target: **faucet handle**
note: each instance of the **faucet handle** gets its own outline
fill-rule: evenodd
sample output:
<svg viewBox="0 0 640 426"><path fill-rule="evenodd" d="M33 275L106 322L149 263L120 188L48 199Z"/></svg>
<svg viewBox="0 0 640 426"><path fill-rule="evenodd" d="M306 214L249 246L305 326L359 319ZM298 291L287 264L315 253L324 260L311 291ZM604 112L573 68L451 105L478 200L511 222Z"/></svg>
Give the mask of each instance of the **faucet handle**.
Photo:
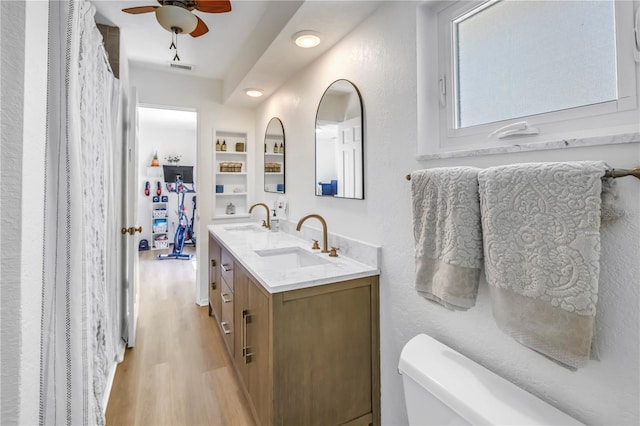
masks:
<svg viewBox="0 0 640 426"><path fill-rule="evenodd" d="M328 256L331 257L338 257L337 250L339 250L339 248L337 247L331 247L330 251Z"/></svg>
<svg viewBox="0 0 640 426"><path fill-rule="evenodd" d="M315 250L319 250L320 248L318 244L318 240L313 240L313 244L312 249Z"/></svg>
<svg viewBox="0 0 640 426"><path fill-rule="evenodd" d="M267 226L267 224L265 220L262 220L262 224L261 226L266 228Z"/></svg>

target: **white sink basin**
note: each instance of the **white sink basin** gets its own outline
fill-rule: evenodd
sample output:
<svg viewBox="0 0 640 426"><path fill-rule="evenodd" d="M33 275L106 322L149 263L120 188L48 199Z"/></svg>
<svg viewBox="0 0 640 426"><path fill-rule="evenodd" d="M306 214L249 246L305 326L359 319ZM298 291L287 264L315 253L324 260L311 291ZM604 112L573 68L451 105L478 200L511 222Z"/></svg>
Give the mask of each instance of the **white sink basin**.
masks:
<svg viewBox="0 0 640 426"><path fill-rule="evenodd" d="M263 258L271 266L276 269L280 269L285 270L290 269L294 269L330 263L329 260L324 258L317 254L311 253L299 247L289 247L285 248L260 250L256 250L255 253Z"/></svg>

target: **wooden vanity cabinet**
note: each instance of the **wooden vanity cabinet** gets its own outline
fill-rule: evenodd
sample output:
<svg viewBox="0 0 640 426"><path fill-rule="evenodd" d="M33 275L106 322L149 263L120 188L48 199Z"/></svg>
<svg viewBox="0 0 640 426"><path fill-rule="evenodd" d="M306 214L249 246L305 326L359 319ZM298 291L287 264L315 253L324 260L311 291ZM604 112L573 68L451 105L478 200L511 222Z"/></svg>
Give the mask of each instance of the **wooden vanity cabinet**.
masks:
<svg viewBox="0 0 640 426"><path fill-rule="evenodd" d="M220 272L221 256L221 250L219 245L214 238L210 237L209 240L209 315L214 317L217 323L221 322L221 290L222 284Z"/></svg>
<svg viewBox="0 0 640 426"><path fill-rule="evenodd" d="M379 307L378 276L369 277L285 292L270 294L236 261L234 282L235 328L236 332L234 361L255 417L261 425L380 425Z"/></svg>

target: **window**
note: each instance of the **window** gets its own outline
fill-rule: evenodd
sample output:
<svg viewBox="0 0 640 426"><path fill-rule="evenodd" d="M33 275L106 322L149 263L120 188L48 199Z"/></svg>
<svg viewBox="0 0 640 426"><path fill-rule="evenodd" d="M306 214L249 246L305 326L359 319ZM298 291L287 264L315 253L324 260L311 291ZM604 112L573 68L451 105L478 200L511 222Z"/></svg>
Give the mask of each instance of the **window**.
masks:
<svg viewBox="0 0 640 426"><path fill-rule="evenodd" d="M481 148L516 143L537 142L588 136L590 131L611 128L610 134L638 131L638 119L633 8L633 2L608 0L586 1L531 1L491 0L482 2L449 2L437 9L430 5L423 6L418 23L419 101L419 115L423 123L418 127L421 137L426 143L428 153Z"/></svg>

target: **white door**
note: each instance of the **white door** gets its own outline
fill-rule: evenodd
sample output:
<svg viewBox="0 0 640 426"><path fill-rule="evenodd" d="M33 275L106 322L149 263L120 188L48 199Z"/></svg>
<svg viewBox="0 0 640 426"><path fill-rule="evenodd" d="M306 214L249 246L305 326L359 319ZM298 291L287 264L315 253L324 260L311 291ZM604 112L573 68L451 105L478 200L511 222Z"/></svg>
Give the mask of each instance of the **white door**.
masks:
<svg viewBox="0 0 640 426"><path fill-rule="evenodd" d="M339 123L338 132L339 139L337 148L338 152L338 196L350 198L362 198L362 179L363 173L361 131L360 127L361 123L361 117L355 118Z"/></svg>
<svg viewBox="0 0 640 426"><path fill-rule="evenodd" d="M137 168L138 160L138 102L136 89L132 88L131 96L129 104L129 125L128 129L125 156L125 198L124 196L126 221L123 227L134 231L125 233L124 254L124 261L126 272L127 322L127 344L130 348L135 346L136 332L139 304L139 288L138 247L139 235L136 231L138 217L137 212L138 178Z"/></svg>

